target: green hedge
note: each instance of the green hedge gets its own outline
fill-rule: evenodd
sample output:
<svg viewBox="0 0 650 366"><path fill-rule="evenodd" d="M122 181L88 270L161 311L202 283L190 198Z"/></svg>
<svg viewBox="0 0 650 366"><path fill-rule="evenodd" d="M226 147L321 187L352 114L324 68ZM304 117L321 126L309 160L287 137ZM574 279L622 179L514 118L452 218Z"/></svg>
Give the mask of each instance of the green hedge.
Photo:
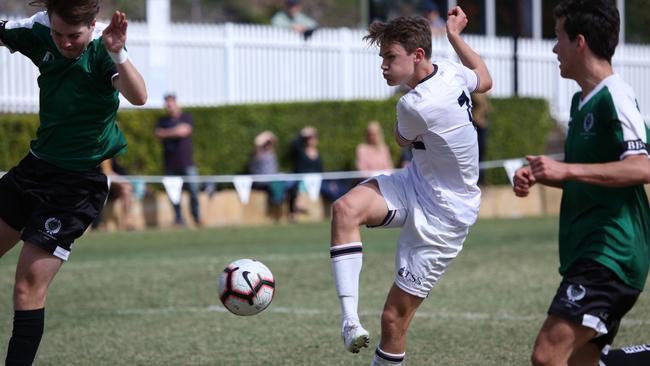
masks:
<svg viewBox="0 0 650 366"><path fill-rule="evenodd" d="M379 101L324 102L227 106L208 108L186 108L195 119L194 138L195 160L202 174L232 174L244 172L253 149L252 142L256 134L265 129L273 131L279 138L278 150L284 171L289 169L286 153L291 142L301 128L308 124L316 127L320 134L320 148L326 171L353 170L355 146L365 137L365 127L370 120L381 121L396 164L400 154L400 148L392 141L396 99ZM487 151L488 159L498 159L522 156L527 153L543 153L548 133L553 124L546 104L543 100L523 99L492 99L493 111L490 117L490 127ZM122 110L117 117L129 144L129 151L119 160L133 174L160 174L162 170L161 145L152 135L157 120L164 112L157 110ZM34 136L37 126L37 115L0 115L0 169L5 170L16 164L19 159L27 153L30 139ZM500 170L488 173L488 182L496 183L505 181L505 174Z"/></svg>
<svg viewBox="0 0 650 366"><path fill-rule="evenodd" d="M544 154L549 134L556 124L550 114L549 106L545 100L529 98L509 98L507 99L491 99L492 110L489 117L488 140L486 151L486 160L497 160L521 157L530 154ZM499 184L508 183L508 179L504 169L491 169L486 172L486 182L490 184Z"/></svg>

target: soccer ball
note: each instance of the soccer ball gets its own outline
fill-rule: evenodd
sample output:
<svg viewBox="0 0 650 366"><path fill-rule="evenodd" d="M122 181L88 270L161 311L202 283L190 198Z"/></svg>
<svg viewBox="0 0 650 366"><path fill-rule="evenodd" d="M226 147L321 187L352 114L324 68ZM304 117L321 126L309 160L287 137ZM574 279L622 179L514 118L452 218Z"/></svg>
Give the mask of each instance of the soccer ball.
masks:
<svg viewBox="0 0 650 366"><path fill-rule="evenodd" d="M219 278L219 296L222 303L228 310L234 314L242 316L254 315L262 311L269 306L273 298L275 289L275 283L273 275L269 268L262 263L252 259L240 259L231 263L224 269Z"/></svg>

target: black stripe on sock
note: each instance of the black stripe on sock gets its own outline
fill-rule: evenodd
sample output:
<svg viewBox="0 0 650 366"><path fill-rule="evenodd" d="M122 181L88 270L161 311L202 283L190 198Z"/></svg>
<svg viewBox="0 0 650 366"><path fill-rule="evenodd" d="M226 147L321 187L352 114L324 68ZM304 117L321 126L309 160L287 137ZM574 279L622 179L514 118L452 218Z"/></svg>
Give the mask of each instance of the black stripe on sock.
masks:
<svg viewBox="0 0 650 366"><path fill-rule="evenodd" d="M382 226L387 226L392 222L396 215L397 211L398 210L391 210L389 215L388 215L386 220L382 224Z"/></svg>
<svg viewBox="0 0 650 366"><path fill-rule="evenodd" d="M404 355L397 357L389 355L388 355L382 351L378 348L377 347L375 352L377 356L387 361L397 363L401 363L403 362L405 357Z"/></svg>
<svg viewBox="0 0 650 366"><path fill-rule="evenodd" d="M352 247L348 247L340 249L337 249L337 247L332 247L330 250L330 257L332 258L340 256L354 254L358 253L362 253L362 246L356 246Z"/></svg>

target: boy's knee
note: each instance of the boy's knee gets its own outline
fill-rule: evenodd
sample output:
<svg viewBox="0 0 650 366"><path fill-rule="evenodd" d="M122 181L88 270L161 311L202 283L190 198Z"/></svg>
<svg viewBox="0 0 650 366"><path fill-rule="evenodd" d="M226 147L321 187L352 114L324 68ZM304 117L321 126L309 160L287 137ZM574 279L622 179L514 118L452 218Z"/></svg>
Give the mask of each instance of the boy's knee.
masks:
<svg viewBox="0 0 650 366"><path fill-rule="evenodd" d="M45 300L47 287L41 288L25 280L19 280L15 283L13 295L14 307L17 309L33 309L43 307Z"/></svg>
<svg viewBox="0 0 650 366"><path fill-rule="evenodd" d="M405 319L399 316L396 310L388 308L383 310L381 318L382 330L384 332L388 332L394 335L398 335L406 332L405 325Z"/></svg>
<svg viewBox="0 0 650 366"><path fill-rule="evenodd" d="M546 356L542 353L535 350L532 354L531 357L531 364L534 366L541 366L548 365L548 361Z"/></svg>
<svg viewBox="0 0 650 366"><path fill-rule="evenodd" d="M544 347L544 346L537 343L534 347L533 351L531 355L531 364L534 366L549 366L554 365L553 361L554 353L552 349L548 347Z"/></svg>
<svg viewBox="0 0 650 366"><path fill-rule="evenodd" d="M336 200L332 205L332 213L333 217L338 219L349 220L355 216L355 208L350 203L348 199L344 196Z"/></svg>

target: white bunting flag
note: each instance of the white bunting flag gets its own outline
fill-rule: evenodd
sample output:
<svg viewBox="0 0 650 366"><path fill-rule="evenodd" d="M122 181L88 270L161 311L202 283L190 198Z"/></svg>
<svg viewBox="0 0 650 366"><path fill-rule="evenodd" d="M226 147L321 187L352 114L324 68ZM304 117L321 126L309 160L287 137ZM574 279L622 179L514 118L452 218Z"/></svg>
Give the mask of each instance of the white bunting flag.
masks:
<svg viewBox="0 0 650 366"><path fill-rule="evenodd" d="M524 161L521 159L510 159L512 160L508 160L504 161L503 166L509 179L511 184L514 184L513 181L516 171L524 165Z"/></svg>
<svg viewBox="0 0 650 366"><path fill-rule="evenodd" d="M251 177L247 176L236 176L233 180L234 186L238 194L240 200L244 205L248 204L250 197L251 189L253 181Z"/></svg>
<svg viewBox="0 0 650 366"><path fill-rule="evenodd" d="M183 179L180 177L163 177L162 182L165 189L172 203L176 205L180 204L183 184Z"/></svg>
<svg viewBox="0 0 650 366"><path fill-rule="evenodd" d="M322 174L309 174L305 176L303 181L305 185L310 200L315 202L319 200L321 186L322 182Z"/></svg>

